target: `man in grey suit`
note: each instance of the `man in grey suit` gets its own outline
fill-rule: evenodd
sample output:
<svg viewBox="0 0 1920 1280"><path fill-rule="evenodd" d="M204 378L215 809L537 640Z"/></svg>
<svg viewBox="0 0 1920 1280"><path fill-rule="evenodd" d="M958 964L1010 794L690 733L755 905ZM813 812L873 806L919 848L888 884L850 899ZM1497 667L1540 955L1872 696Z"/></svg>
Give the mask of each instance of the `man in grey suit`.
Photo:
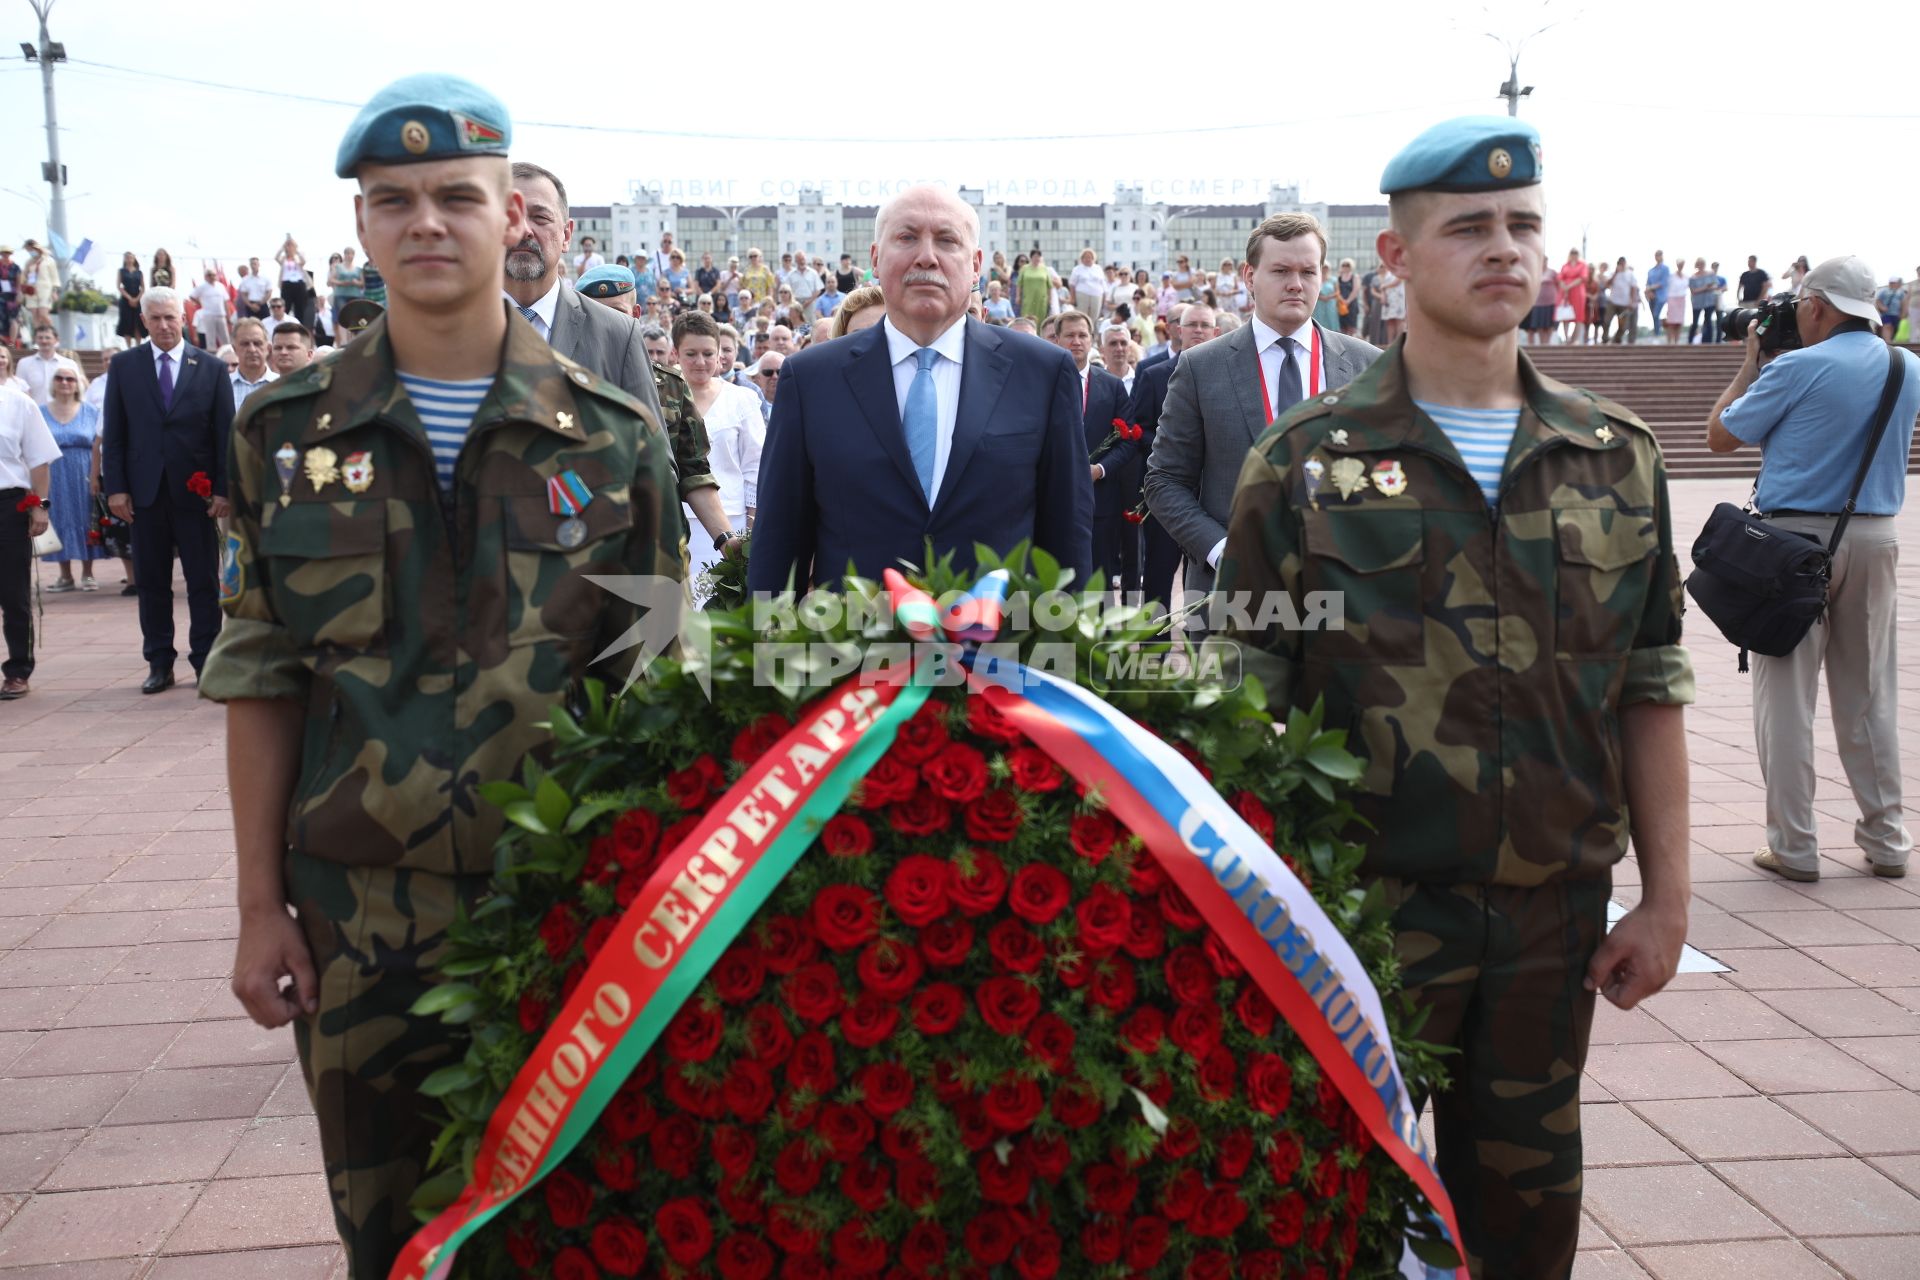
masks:
<svg viewBox="0 0 1920 1280"><path fill-rule="evenodd" d="M1149 509L1179 544L1186 558L1185 586L1193 593L1210 591L1227 534L1226 526L1239 473L1251 446L1268 424L1304 398L1331 392L1347 384L1381 353L1371 344L1321 328L1312 321L1327 252L1325 235L1312 215L1288 213L1267 218L1252 232L1241 271L1255 301L1253 321L1215 340L1188 349L1174 368L1149 459L1144 487Z"/></svg>
<svg viewBox="0 0 1920 1280"><path fill-rule="evenodd" d="M506 256L506 296L549 342L553 349L616 385L647 407L671 434L689 426L664 412L652 367L644 349L641 325L607 306L589 304L560 280L561 265L567 258L574 227L564 186L556 175L530 162L512 163L512 182L526 201L528 233ZM717 545L733 533L720 501L718 485L707 464L704 426L693 432L694 440L674 439L673 458L681 496Z"/></svg>

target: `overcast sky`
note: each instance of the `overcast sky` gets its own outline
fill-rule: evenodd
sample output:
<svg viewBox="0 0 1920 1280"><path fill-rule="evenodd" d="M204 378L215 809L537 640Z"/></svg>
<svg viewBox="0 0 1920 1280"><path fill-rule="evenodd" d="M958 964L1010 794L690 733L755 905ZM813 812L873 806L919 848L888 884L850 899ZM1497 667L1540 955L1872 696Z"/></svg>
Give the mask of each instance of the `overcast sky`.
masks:
<svg viewBox="0 0 1920 1280"><path fill-rule="evenodd" d="M1750 251L1775 273L1796 255L1861 254L1881 277L1916 275L1920 102L1910 76L1920 12L1885 0L1824 0L1812 5L1641 0L1273 5L1265 2L907 5L891 0L631 6L506 3L340 0L320 6L250 2L168 9L145 0L56 0L50 27L73 59L57 75L71 235L148 258L162 244L180 260L268 256L289 229L312 257L351 241L351 185L331 176L335 149L354 108L276 94L359 104L390 79L425 70L458 71L502 96L515 118L514 153L560 172L576 205L624 199L630 179L721 181L744 204L784 184L936 179L1013 191L1012 203L1052 203L1023 184L1057 182L1073 203L1097 203L1116 180L1237 182L1224 202L1257 203L1266 180L1299 183L1307 200L1372 202L1384 162L1421 127L1466 111L1500 112L1506 54L1484 31L1516 39L1554 22L1523 48L1520 79L1538 87L1520 110L1543 134L1552 258L1587 239L1591 253L1649 263L1654 248L1741 265ZM16 242L44 227L40 76L15 53L0 68L0 115L13 127L0 166L0 236ZM0 0L8 50L36 35L27 0ZM198 87L157 75L221 82L257 92Z"/></svg>

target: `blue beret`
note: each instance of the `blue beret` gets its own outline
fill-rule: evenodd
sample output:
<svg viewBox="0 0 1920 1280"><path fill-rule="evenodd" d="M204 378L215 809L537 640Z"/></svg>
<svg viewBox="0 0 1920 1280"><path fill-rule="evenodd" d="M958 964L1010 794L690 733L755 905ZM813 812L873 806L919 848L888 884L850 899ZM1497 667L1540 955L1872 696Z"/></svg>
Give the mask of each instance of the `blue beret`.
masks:
<svg viewBox="0 0 1920 1280"><path fill-rule="evenodd" d="M336 176L351 179L363 163L393 165L486 155L506 157L512 133L510 117L503 103L481 87L456 76L432 73L406 77L383 88L361 109L338 146Z"/></svg>
<svg viewBox="0 0 1920 1280"><path fill-rule="evenodd" d="M635 276L629 267L618 265L601 265L590 270L581 276L575 286L577 293L594 298L616 297L634 292L636 285Z"/></svg>
<svg viewBox="0 0 1920 1280"><path fill-rule="evenodd" d="M1542 176L1540 138L1535 128L1511 116L1468 116L1439 123L1420 134L1389 162L1381 178L1380 191L1387 195L1424 190L1463 193L1519 188L1539 184Z"/></svg>

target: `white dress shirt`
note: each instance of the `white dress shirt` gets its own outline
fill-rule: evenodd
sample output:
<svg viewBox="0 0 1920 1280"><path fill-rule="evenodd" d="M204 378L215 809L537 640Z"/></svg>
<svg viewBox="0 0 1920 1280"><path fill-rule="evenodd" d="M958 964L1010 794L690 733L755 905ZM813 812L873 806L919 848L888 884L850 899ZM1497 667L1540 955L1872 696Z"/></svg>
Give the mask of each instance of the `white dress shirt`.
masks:
<svg viewBox="0 0 1920 1280"><path fill-rule="evenodd" d="M271 368L263 370L261 378L257 381L248 381L238 369L229 375L233 391L234 407L237 413L248 397L254 392L276 380L277 376Z"/></svg>
<svg viewBox="0 0 1920 1280"><path fill-rule="evenodd" d="M554 317L556 313L561 282L557 277L548 292L529 306L537 318L531 322L543 338L551 341L551 333ZM503 297L518 310L522 304L503 291Z"/></svg>
<svg viewBox="0 0 1920 1280"><path fill-rule="evenodd" d="M964 315L930 345L939 355L931 370L936 399L936 443L932 481L934 498L940 493L951 450L961 388L965 345L965 319ZM898 410L903 425L908 395L917 372L917 344L898 330L889 317L882 321L891 362Z"/></svg>
<svg viewBox="0 0 1920 1280"><path fill-rule="evenodd" d="M757 508L757 481L766 428L757 393L722 380L715 380L720 394L702 418L709 438L708 469L718 483L722 508L734 532L747 532L747 511ZM693 536L688 545L692 576L696 578L717 563L721 554L705 536ZM698 531L700 526L690 507L685 508L689 527Z"/></svg>
<svg viewBox="0 0 1920 1280"><path fill-rule="evenodd" d="M1279 343L1282 337L1292 338L1301 348L1295 356L1301 382L1301 396L1303 400L1313 392L1315 377L1310 366L1315 327L1310 319L1285 335L1268 325L1256 314L1251 319L1262 375L1265 381L1266 403L1279 413L1279 382L1285 361L1285 352ZM1210 568L1216 568L1226 542L1224 537L1208 551L1207 561ZM1327 384L1327 350L1323 341L1318 382L1323 391Z"/></svg>
<svg viewBox="0 0 1920 1280"><path fill-rule="evenodd" d="M45 358L36 353L19 358L16 362L16 375L27 383L27 392L35 404L44 406L50 403L50 383L53 373L60 367L59 357Z"/></svg>
<svg viewBox="0 0 1920 1280"><path fill-rule="evenodd" d="M32 489L30 469L49 464L60 457L61 453L38 405L24 393L9 387L0 387L0 489Z"/></svg>
<svg viewBox="0 0 1920 1280"><path fill-rule="evenodd" d="M1081 263L1076 265L1070 273L1069 282L1074 293L1103 297L1107 288L1104 270L1100 266Z"/></svg>
<svg viewBox="0 0 1920 1280"><path fill-rule="evenodd" d="M184 365L182 358L189 344L182 341L169 351L164 352L150 340L149 344L154 362L156 379L160 377L163 356L172 358L172 381L176 391Z"/></svg>
<svg viewBox="0 0 1920 1280"><path fill-rule="evenodd" d="M271 286L263 276L249 274L238 282L236 286L243 300L250 304L258 305L266 300L271 292Z"/></svg>

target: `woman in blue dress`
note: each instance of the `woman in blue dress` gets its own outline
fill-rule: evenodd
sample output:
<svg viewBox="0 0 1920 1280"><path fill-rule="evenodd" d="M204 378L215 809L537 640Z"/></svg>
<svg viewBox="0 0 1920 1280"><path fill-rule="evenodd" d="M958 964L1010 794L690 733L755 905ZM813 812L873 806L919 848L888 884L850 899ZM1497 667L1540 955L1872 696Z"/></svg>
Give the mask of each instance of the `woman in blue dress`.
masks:
<svg viewBox="0 0 1920 1280"><path fill-rule="evenodd" d="M106 557L104 545L89 535L96 534L90 480L95 473L100 431L98 412L81 400L85 382L77 364L68 358L58 359L49 381L50 402L40 409L62 453L50 466L49 487L50 521L62 544L62 551L42 558L60 565L60 578L45 589L50 592L97 591L91 561ZM77 584L72 570L78 561L83 575Z"/></svg>
<svg viewBox="0 0 1920 1280"><path fill-rule="evenodd" d="M1319 292L1314 311L1314 320L1325 331L1340 331L1341 319L1339 308L1338 281L1334 278L1332 264L1326 263L1323 267Z"/></svg>

